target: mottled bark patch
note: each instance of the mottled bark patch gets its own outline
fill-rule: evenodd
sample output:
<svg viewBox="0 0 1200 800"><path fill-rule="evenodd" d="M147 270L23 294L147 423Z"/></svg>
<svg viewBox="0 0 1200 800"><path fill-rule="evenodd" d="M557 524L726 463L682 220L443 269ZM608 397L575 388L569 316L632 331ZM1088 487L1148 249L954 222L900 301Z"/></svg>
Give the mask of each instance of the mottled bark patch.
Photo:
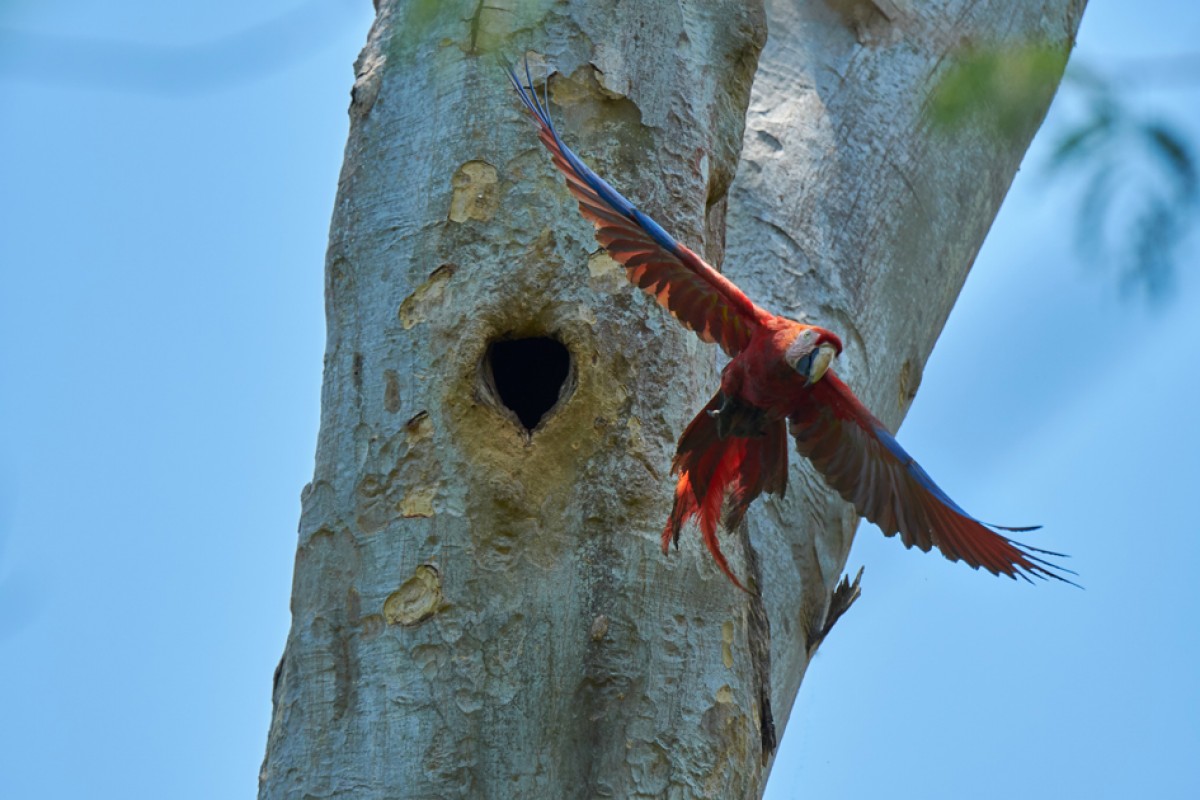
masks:
<svg viewBox="0 0 1200 800"><path fill-rule="evenodd" d="M445 290L447 281L453 277L457 269L455 265L447 263L440 266L431 273L428 279L405 299L399 307L398 316L404 329L407 330L419 323L424 322L433 310L441 307L445 299Z"/></svg>
<svg viewBox="0 0 1200 800"><path fill-rule="evenodd" d="M448 216L451 221L458 223L464 223L470 220L485 222L491 220L499 206L498 170L492 165L482 161L468 161L458 168L451 179L452 195Z"/></svg>
<svg viewBox="0 0 1200 800"><path fill-rule="evenodd" d="M472 53L477 53L493 51L504 43L511 34L523 6L531 5L523 0L478 0L474 14L470 17L469 40L466 51Z"/></svg>
<svg viewBox="0 0 1200 800"><path fill-rule="evenodd" d="M370 638L378 635L384 628L385 622L381 614L369 614L359 619L359 632L365 638Z"/></svg>
<svg viewBox="0 0 1200 800"><path fill-rule="evenodd" d="M376 457L377 462L392 466L388 473L376 472L365 474L356 488L355 521L359 530L367 534L376 533L398 518L426 518L434 515L441 481L439 475L440 463L430 446L434 432L432 418L427 412L421 411L406 422L403 428L381 446Z"/></svg>
<svg viewBox="0 0 1200 800"><path fill-rule="evenodd" d="M409 446L428 440L432 436L433 430L431 417L427 411L421 411L409 419L405 424L405 430Z"/></svg>
<svg viewBox="0 0 1200 800"><path fill-rule="evenodd" d="M437 493L436 486L416 486L408 490L398 504L397 508L401 516L405 518L425 518L434 516L434 503Z"/></svg>
<svg viewBox="0 0 1200 800"><path fill-rule="evenodd" d="M890 33L894 25L902 20L903 12L896 0L826 0L827 4L841 16L842 20L853 32L858 43L865 46L881 44L890 40L894 34Z"/></svg>
<svg viewBox="0 0 1200 800"><path fill-rule="evenodd" d="M629 285L626 279L624 267L608 255L607 251L601 249L595 251L589 255L587 264L590 280L590 288L594 291L605 293L629 291Z"/></svg>
<svg viewBox="0 0 1200 800"><path fill-rule="evenodd" d="M915 397L922 379L922 371L920 366L915 364L911 358L903 361L898 380L898 407L903 411L907 409Z"/></svg>
<svg viewBox="0 0 1200 800"><path fill-rule="evenodd" d="M333 706L334 720L340 720L355 704L357 696L357 687L361 670L356 646L348 629L338 625L332 632L335 686Z"/></svg>
<svg viewBox="0 0 1200 800"><path fill-rule="evenodd" d="M656 743L641 741L630 745L625 761L629 765L632 784L638 793L637 797L665 797L670 784L671 770L671 762L662 746Z"/></svg>
<svg viewBox="0 0 1200 800"><path fill-rule="evenodd" d="M722 659L724 666L728 669L732 669L734 664L733 651L732 647L733 643L734 626L732 621L727 621L722 624L721 630L722 632Z"/></svg>
<svg viewBox="0 0 1200 800"><path fill-rule="evenodd" d="M356 398L361 398L363 383L363 371L364 359L363 354L359 352L354 352L352 359L352 380L356 395Z"/></svg>
<svg viewBox="0 0 1200 800"><path fill-rule="evenodd" d="M724 797L735 796L731 785L740 785L739 768L750 762L749 753L751 737L751 720L734 699L731 692L728 697L720 699L714 697L714 702L703 715L700 726L706 738L713 746L706 764L701 765L704 770L703 797Z"/></svg>
<svg viewBox="0 0 1200 800"><path fill-rule="evenodd" d="M398 373L394 370L389 369L384 372L385 383L384 400L384 407L390 413L395 413L399 411L400 407L400 389Z"/></svg>
<svg viewBox="0 0 1200 800"><path fill-rule="evenodd" d="M423 564L417 567L413 575L385 600L383 607L383 616L388 624L410 626L417 625L429 619L439 610L443 603L440 574L433 565Z"/></svg>
<svg viewBox="0 0 1200 800"><path fill-rule="evenodd" d="M430 681L436 681L441 671L448 661L447 648L437 645L420 645L412 650L412 660L418 667L425 678Z"/></svg>
<svg viewBox="0 0 1200 800"><path fill-rule="evenodd" d="M383 527L387 522L389 516L385 507L390 480L386 481L376 474L368 474L360 481L356 493L357 497L356 508L356 522L359 529L365 533L374 533Z"/></svg>

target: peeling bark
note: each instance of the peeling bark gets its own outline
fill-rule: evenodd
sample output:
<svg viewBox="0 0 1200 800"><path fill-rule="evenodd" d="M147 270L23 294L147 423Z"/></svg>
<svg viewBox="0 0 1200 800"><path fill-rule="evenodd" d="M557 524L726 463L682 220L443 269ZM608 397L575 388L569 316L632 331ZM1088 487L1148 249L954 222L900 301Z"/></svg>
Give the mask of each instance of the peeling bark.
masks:
<svg viewBox="0 0 1200 800"><path fill-rule="evenodd" d="M716 383L716 355L634 289L595 243L533 134L490 50L530 54L539 79L549 64L551 106L567 140L589 163L682 240L706 253L768 309L825 323L849 344L843 371L886 423L897 424L915 390L920 370L1029 140L1000 142L978 130L940 138L923 122L922 105L949 49L964 40L1071 40L1083 2L886 2L863 34L833 4L776 2L771 10L771 36L749 96L766 20L754 2L384 2L355 71L348 142L327 256L327 343L321 429L313 481L303 492L290 633L273 694L274 714L260 784L261 798L758 797L765 783L775 720L784 723L845 560L854 517L803 464L793 466L787 501L758 504L726 552L765 589L760 600L730 587L693 538L665 559L657 547L674 486L667 473L675 439ZM546 337L566 345L572 366L554 405L531 429L500 405L485 359L492 341ZM1030 110L1030 137L1044 107Z"/></svg>

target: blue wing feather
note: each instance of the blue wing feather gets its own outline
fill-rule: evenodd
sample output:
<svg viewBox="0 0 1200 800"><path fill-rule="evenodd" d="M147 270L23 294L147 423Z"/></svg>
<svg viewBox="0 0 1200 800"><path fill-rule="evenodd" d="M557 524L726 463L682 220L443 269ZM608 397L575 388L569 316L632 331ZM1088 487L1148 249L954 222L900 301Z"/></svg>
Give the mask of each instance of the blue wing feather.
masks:
<svg viewBox="0 0 1200 800"><path fill-rule="evenodd" d="M580 213L594 226L596 238L614 260L623 265L630 282L651 296L685 326L693 331L704 341L717 343L732 357L746 349L754 333L771 316L751 302L738 288L695 253L680 243L588 167L561 141L550 116L548 104L531 86L527 89L510 68L509 77L522 102L537 124L539 138L550 152L555 166L565 177L568 189L579 204ZM526 80L530 78L526 62Z"/></svg>
<svg viewBox="0 0 1200 800"><path fill-rule="evenodd" d="M553 137L558 149L577 177L587 184L607 205L642 228L657 244L675 255L683 257L678 242L651 218L641 212L606 181L589 168L561 139L554 125L547 108L535 94L531 95L520 82L515 72L510 68L508 72L510 79L524 104L540 121ZM532 85L527 62L525 66L527 80Z"/></svg>
<svg viewBox="0 0 1200 800"><path fill-rule="evenodd" d="M966 512L943 491L920 465L881 424L874 424L871 431L884 447L893 454L903 467L917 482L920 486L928 491L945 505L958 514L981 524L997 529L1015 532L1024 532L1037 530L1042 526L1031 526L1013 527L996 525L979 520Z"/></svg>

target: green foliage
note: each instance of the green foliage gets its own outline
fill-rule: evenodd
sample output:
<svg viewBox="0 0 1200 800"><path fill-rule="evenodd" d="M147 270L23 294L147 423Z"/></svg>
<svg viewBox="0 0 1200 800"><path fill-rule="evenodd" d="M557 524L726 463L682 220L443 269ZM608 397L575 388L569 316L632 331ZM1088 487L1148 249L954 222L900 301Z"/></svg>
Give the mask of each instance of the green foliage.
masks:
<svg viewBox="0 0 1200 800"><path fill-rule="evenodd" d="M940 78L931 96L930 117L934 124L948 131L958 130L970 123L1001 138L1015 138L1032 135L1041 119L1041 113L1061 80L1068 54L1065 49L1042 44L967 49L957 54L952 65Z"/></svg>
<svg viewBox="0 0 1200 800"><path fill-rule="evenodd" d="M1030 137L1040 121L1040 113L1062 79L1072 99L1081 98L1085 111L1059 133L1046 168L1053 177L1075 176L1084 190L1076 218L1078 247L1091 262L1116 265L1124 291L1139 290L1153 300L1168 294L1179 249L1200 208L1200 170L1187 138L1169 123L1144 116L1133 109L1112 85L1093 73L1073 67L1063 80L1067 50L1036 45L965 49L957 54L932 91L929 114L932 123L946 132L979 131L1002 138Z"/></svg>
<svg viewBox="0 0 1200 800"><path fill-rule="evenodd" d="M404 15L402 23L396 26L390 45L391 56L414 56L419 45L429 40L435 32L439 9L445 4L446 17L458 24L463 11L456 3L444 3L439 0L412 0L399 12Z"/></svg>
<svg viewBox="0 0 1200 800"><path fill-rule="evenodd" d="M402 10L403 22L396 27L389 49L390 55L412 60L419 53L427 53L444 46L457 46L464 52L476 55L495 53L503 49L515 33L536 27L536 22L548 13L556 0L510 0L494 3L481 3L474 0L409 0Z"/></svg>
<svg viewBox="0 0 1200 800"><path fill-rule="evenodd" d="M1162 120L1148 118L1131 108L1109 84L1086 72L1072 72L1069 83L1083 95L1085 112L1059 136L1046 168L1051 176L1074 174L1082 179L1085 192L1077 218L1077 237L1081 249L1098 264L1113 263L1120 273L1124 290L1141 290L1151 299L1162 299L1171 288L1178 251L1200 207L1200 173L1189 143L1180 132Z"/></svg>

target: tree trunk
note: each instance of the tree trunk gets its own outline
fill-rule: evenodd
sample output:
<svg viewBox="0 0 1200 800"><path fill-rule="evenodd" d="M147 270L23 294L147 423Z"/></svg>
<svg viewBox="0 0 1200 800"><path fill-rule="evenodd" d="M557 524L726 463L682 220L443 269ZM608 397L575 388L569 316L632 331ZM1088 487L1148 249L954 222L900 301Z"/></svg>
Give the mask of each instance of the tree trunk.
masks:
<svg viewBox="0 0 1200 800"><path fill-rule="evenodd" d="M683 241L721 262L729 206L729 274L769 309L798 317L807 312L843 335L849 346L843 370L886 422L896 424L914 393L922 365L1046 105L1031 110L1028 134L1000 141L976 131L936 137L922 117L923 103L949 49L964 40L1072 39L1082 1L881 3L886 13L778 1L752 101L749 87L767 26L755 2L383 2L356 71L351 129L326 259L328 340L315 475L304 491L292 602L293 624L277 676L260 798L757 797L763 791L772 736L769 713L785 719L853 534L853 517L803 464L794 466L787 501L757 504L740 536L725 539L733 566L765 587L761 600L733 589L690 535L668 559L657 550L674 483L667 474L675 438L716 385L716 356L633 287L595 244L489 51L530 52L536 77L551 69L550 102L564 136L586 161ZM554 341L566 347L561 385L549 380L546 364L560 364ZM537 420L539 392L554 406ZM742 169L729 192L741 148Z"/></svg>
<svg viewBox="0 0 1200 800"><path fill-rule="evenodd" d="M729 195L726 273L754 299L772 311L833 329L847 345L836 369L880 419L895 431L915 396L927 358L1058 84L1056 75L1029 104L1022 119L1004 133L962 119L963 127L951 132L930 123L928 110L936 81L966 47L1019 50L1032 44L1065 50L1073 44L1086 0L946 0L797 2L769 0L769 35L755 78L737 177ZM763 601L772 624L771 702L780 726L785 723L812 653L807 644L820 635L833 589L846 563L858 519L802 458L792 459L788 496L757 504L746 519L763 574Z"/></svg>

